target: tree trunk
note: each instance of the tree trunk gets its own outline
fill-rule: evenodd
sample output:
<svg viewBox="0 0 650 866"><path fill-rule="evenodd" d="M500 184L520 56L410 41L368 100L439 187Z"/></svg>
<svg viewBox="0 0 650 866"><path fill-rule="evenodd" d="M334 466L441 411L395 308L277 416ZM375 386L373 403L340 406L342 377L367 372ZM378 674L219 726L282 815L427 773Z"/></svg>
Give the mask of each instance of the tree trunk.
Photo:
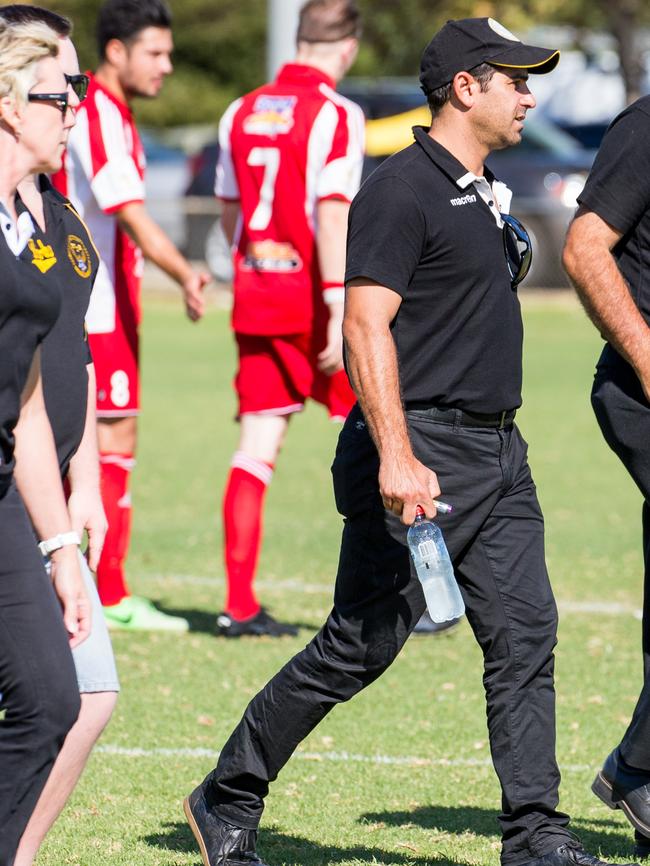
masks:
<svg viewBox="0 0 650 866"><path fill-rule="evenodd" d="M640 24L640 0L600 0L600 4L617 44L620 65L628 104L640 97L644 71L641 53L636 35Z"/></svg>

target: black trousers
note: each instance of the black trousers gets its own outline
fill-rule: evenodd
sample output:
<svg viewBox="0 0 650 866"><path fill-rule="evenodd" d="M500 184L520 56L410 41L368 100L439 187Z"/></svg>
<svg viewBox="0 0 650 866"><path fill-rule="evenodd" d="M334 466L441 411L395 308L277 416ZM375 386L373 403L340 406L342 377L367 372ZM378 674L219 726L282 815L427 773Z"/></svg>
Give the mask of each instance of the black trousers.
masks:
<svg viewBox="0 0 650 866"><path fill-rule="evenodd" d="M426 409L406 413L415 455L438 473L444 498L454 504L454 512L440 521L467 607L467 617L485 656L484 682L492 757L502 788L503 863L518 864L548 852L566 841L568 817L557 811L559 774L555 758L555 726L553 673L557 612L545 565L543 520L526 457L526 444L515 426L502 430L466 427L433 419ZM299 743L338 702L346 701L378 677L394 660L425 608L424 598L406 547L406 527L383 508L378 488L378 456L360 412L355 406L341 432L332 470L337 507L345 518L333 608L323 628L303 651L296 655L253 700L222 751L218 765L208 779L208 799L221 818L248 829L257 827L268 788Z"/></svg>
<svg viewBox="0 0 650 866"><path fill-rule="evenodd" d="M650 771L650 406L632 367L607 344L598 363L592 391L592 405L605 440L620 459L640 490L644 499L642 510L644 566L644 594L642 636L644 683L630 724L620 745L621 752L625 761L635 767Z"/></svg>
<svg viewBox="0 0 650 866"><path fill-rule="evenodd" d="M74 666L59 604L35 543L33 531L18 493L13 485L0 501L0 689L5 717L0 723L0 866L11 866L18 844L68 731L78 716L80 701Z"/></svg>

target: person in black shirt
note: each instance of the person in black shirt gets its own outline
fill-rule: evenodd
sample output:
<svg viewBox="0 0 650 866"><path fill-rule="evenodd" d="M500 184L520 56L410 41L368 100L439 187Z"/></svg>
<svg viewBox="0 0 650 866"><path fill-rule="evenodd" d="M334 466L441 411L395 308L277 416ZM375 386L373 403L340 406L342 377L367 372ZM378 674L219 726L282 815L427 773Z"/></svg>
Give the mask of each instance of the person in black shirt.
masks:
<svg viewBox="0 0 650 866"><path fill-rule="evenodd" d="M621 808L635 829L635 857L650 857L650 151L647 144L650 133L650 97L644 96L623 111L609 126L579 201L579 209L569 229L564 254L564 265L584 306L606 342L599 359L591 395L593 409L606 442L619 457L643 495L642 513L644 565L644 599L642 636L644 684L629 725L618 747L610 753L592 785L593 791L611 808Z"/></svg>
<svg viewBox="0 0 650 866"><path fill-rule="evenodd" d="M68 508L73 529L81 536L86 529L89 538L88 561L79 552L79 560L87 591L92 603L92 628L89 636L73 653L82 706L77 722L68 735L22 837L15 857L14 866L30 866L43 839L74 789L94 744L109 720L115 705L119 685L108 631L91 570L96 570L106 529L106 523L99 486L99 464L96 423L94 371L85 330L85 316L100 259L85 225L67 199L54 188L44 174L25 178L19 185L19 210L28 208L34 224L33 244L39 249L52 248L48 274L59 284L62 304L58 319L43 342L41 352L44 399L54 436L62 479L66 477L69 487ZM55 31L59 37L58 61L68 81L70 99L81 96L88 79L80 73L76 51L70 39L71 23L60 15L39 7L16 4L0 8L0 18L13 24L41 21ZM56 169L59 165L59 153L47 168ZM19 493L22 479L19 465L16 476Z"/></svg>
<svg viewBox="0 0 650 866"><path fill-rule="evenodd" d="M488 726L492 756L502 789L502 863L506 866L600 866L567 829L568 817L557 810L559 773L555 758L555 709L553 661L558 616L545 565L543 520L526 456L526 445L513 420L521 401L522 325L516 287L531 260L525 229L507 214L511 194L483 165L490 151L519 143L527 111L536 105L527 85L528 72L551 72L559 52L525 45L491 18L447 22L423 53L420 79L432 111L431 129L415 129L415 143L380 166L365 183L351 206L348 237L344 334L349 375L359 401L343 426L332 471L337 506L345 519L333 609L320 633L255 696L221 753L217 768L185 800L185 811L207 865L261 862L254 852L257 827L269 785L300 742L332 708L375 680L393 661L425 609L424 595L409 558L405 535L420 505L430 518L436 515L435 497L442 491L455 508L442 527L467 609L467 618L484 655Z"/></svg>
<svg viewBox="0 0 650 866"><path fill-rule="evenodd" d="M68 109L67 83L57 61L58 43L56 35L42 24L11 27L0 21L0 246L0 384L0 688L4 718L0 730L0 865L12 865L17 845L65 737L77 717L80 701L70 649L88 635L91 614L78 563L78 536L72 530L58 470L55 447L44 404L40 371L40 346L56 320L60 305L60 291L51 274L51 249L33 240L34 227L30 215L16 211L16 186L23 177L59 160L74 117ZM18 462L22 476L21 495L17 493L13 475ZM44 571L42 553L51 555L51 581ZM42 540L40 553L35 543L34 530Z"/></svg>
<svg viewBox="0 0 650 866"><path fill-rule="evenodd" d="M79 560L87 592L92 604L92 625L89 637L72 651L82 703L78 720L68 735L19 845L14 866L30 866L45 835L62 809L75 786L93 747L112 715L119 686L111 642L90 565L95 569L100 554L105 522L99 489L99 466L95 418L94 373L84 329L84 317L94 276L97 272L98 258L85 226L65 198L52 187L45 175L39 175L37 188L30 182L19 185L22 203L28 204L35 225L34 242L50 245L57 259L51 271L61 288L62 306L56 323L42 342L41 357L44 398L58 454L61 477L67 480L70 492L68 502L71 524L80 537L87 528L89 538L88 561L79 551ZM23 482L20 465L15 474L19 493ZM42 213L37 216L39 198L42 203Z"/></svg>

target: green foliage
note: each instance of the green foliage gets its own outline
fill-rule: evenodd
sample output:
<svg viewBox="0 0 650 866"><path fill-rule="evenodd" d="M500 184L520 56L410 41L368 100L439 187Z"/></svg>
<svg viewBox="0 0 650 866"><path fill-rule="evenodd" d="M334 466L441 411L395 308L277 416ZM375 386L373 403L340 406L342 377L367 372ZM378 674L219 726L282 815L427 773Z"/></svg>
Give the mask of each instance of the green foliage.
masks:
<svg viewBox="0 0 650 866"><path fill-rule="evenodd" d="M136 105L138 119L150 126L168 126L202 122L215 123L229 102L237 96L263 82L265 73L266 0L171 0L175 48L174 55L175 72L166 82L159 98L149 101L139 100ZM74 37L82 68L95 69L98 59L95 42L95 22L100 3L89 0L56 0L51 7L70 18L74 25Z"/></svg>
<svg viewBox="0 0 650 866"><path fill-rule="evenodd" d="M231 100L264 82L265 68L266 8L265 0L246 0L245 4L237 0L184 0L171 3L174 16L174 58L175 72L166 82L160 99L137 103L138 118L148 125L166 126L205 122L216 123Z"/></svg>
<svg viewBox="0 0 650 866"><path fill-rule="evenodd" d="M364 42L355 71L367 75L415 75L422 49L432 34L450 18L491 16L498 19L514 32L523 33L542 25L569 25L575 29L575 45L579 48L583 36L591 28L610 32L614 37L620 55L629 98L635 97L641 78L641 46L637 38L639 26L650 22L650 7L639 0L626 0L622 4L603 0L593 3L588 0L478 0L445 0L432 4L426 0L403 0L398 5L389 0L358 0L364 11L365 33Z"/></svg>
<svg viewBox="0 0 650 866"><path fill-rule="evenodd" d="M523 5L507 0L477 0L443 0L434 4L424 0L403 0L399 5L389 0L359 0L364 16L364 37L359 59L353 71L366 75L416 75L422 51L433 34L450 18L490 16L496 17L511 29L527 29L530 25L553 19L548 14L548 7L553 5L553 0L528 3L539 8L525 10Z"/></svg>
<svg viewBox="0 0 650 866"><path fill-rule="evenodd" d="M166 79L160 96L156 99L138 99L134 101L134 110L139 124L151 127L170 127L206 123L216 124L230 102L241 94L231 86L215 86L213 76L202 69L195 69L176 63L175 73Z"/></svg>
<svg viewBox="0 0 650 866"><path fill-rule="evenodd" d="M165 126L198 122L214 123L230 100L264 82L266 46L266 0L170 0L174 16L175 74L166 84L159 99L137 105L139 117L150 126ZM577 43L585 28L594 27L622 31L630 40L638 25L650 19L650 5L634 0L613 4L606 0L520 0L440 0L434 4L426 0L359 0L364 18L364 36L353 74L369 76L417 75L421 51L433 33L449 18L492 15L518 33L543 24L567 24L575 27ZM57 0L53 8L73 19L75 27L75 38L83 67L94 68L97 59L94 42L95 19L100 3L92 0Z"/></svg>
<svg viewBox="0 0 650 866"><path fill-rule="evenodd" d="M265 69L266 7L265 0L220 0L216 2L208 0L185 0L174 4L174 31L178 64L200 69L213 76L215 83L221 86L234 87L239 91L249 90L263 82Z"/></svg>

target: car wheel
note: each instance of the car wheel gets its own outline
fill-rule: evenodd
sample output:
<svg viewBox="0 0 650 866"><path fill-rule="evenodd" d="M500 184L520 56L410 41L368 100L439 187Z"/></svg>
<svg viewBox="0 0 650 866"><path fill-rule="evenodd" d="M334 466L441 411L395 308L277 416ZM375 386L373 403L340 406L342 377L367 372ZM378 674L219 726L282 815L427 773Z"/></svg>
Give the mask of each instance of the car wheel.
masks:
<svg viewBox="0 0 650 866"><path fill-rule="evenodd" d="M541 219L530 216L522 216L522 220L531 238L533 249L533 258L530 272L521 285L528 288L567 288L570 284L568 278L561 265L561 254L560 243Z"/></svg>
<svg viewBox="0 0 650 866"><path fill-rule="evenodd" d="M222 228L220 220L216 220L211 226L207 233L205 245L205 261L210 271L218 282L231 283L233 278L233 269L232 252Z"/></svg>

